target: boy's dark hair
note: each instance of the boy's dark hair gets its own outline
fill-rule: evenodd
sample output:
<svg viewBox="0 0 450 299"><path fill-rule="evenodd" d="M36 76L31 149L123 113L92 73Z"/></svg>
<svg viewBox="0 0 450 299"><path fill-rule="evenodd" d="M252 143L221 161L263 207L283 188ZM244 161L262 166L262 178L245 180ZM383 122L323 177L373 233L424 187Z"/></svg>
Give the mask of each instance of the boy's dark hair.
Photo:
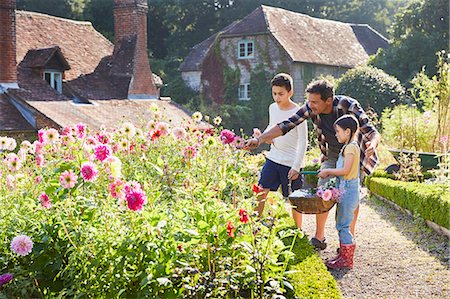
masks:
<svg viewBox="0 0 450 299"><path fill-rule="evenodd" d="M351 141L354 137L359 128L359 123L355 116L347 114L342 116L335 121L334 126L338 126L345 130L350 128L351 134L350 139Z"/></svg>
<svg viewBox="0 0 450 299"><path fill-rule="evenodd" d="M333 98L334 96L334 86L329 81L325 80L317 80L315 81L314 81L309 84L308 85L306 89L306 93L309 93L320 94L321 98L321 100L326 101L329 97Z"/></svg>
<svg viewBox="0 0 450 299"><path fill-rule="evenodd" d="M292 89L293 85L293 81L292 77L288 74L284 73L280 73L276 75L275 75L273 79L271 81L271 86L275 86L284 87L289 93Z"/></svg>

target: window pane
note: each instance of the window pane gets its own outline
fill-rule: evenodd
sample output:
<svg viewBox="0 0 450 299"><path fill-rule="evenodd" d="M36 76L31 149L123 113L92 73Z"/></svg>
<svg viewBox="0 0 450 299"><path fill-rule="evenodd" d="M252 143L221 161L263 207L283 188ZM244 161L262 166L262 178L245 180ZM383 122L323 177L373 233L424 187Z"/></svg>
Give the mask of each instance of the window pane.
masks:
<svg viewBox="0 0 450 299"><path fill-rule="evenodd" d="M247 45L247 56L252 56L253 54L253 42L248 42Z"/></svg>
<svg viewBox="0 0 450 299"><path fill-rule="evenodd" d="M62 82L61 73L54 73L54 79L55 85L54 83L54 88L60 92L62 91Z"/></svg>
<svg viewBox="0 0 450 299"><path fill-rule="evenodd" d="M247 89L247 98L251 98L251 89L250 84L248 84L246 85Z"/></svg>
<svg viewBox="0 0 450 299"><path fill-rule="evenodd" d="M240 43L239 46L239 57L244 57L246 56L245 51L245 43Z"/></svg>
<svg viewBox="0 0 450 299"><path fill-rule="evenodd" d="M239 99L243 99L245 96L245 87L244 85L240 85L239 88L238 92L239 98Z"/></svg>
<svg viewBox="0 0 450 299"><path fill-rule="evenodd" d="M47 81L48 84L51 84L51 74L46 72L44 74L44 80Z"/></svg>

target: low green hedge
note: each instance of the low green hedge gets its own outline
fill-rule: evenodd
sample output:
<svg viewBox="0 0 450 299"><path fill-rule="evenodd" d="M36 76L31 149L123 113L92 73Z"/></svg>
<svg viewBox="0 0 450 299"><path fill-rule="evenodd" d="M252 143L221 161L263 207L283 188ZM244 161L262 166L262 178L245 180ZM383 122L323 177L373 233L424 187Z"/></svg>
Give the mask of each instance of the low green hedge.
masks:
<svg viewBox="0 0 450 299"><path fill-rule="evenodd" d="M286 298L306 298L317 299L321 298L338 299L343 298L338 288L336 280L327 269L321 258L309 243L308 236L306 235L302 238L297 238L291 251L295 254L295 257L290 261L288 270L290 271L289 277L289 281L293 286L295 294L286 294ZM290 216L281 219L281 231L287 229L295 229L295 224ZM284 245L288 245L292 244L292 237L283 238Z"/></svg>
<svg viewBox="0 0 450 299"><path fill-rule="evenodd" d="M370 191L385 198L414 213L419 214L422 218L433 222L450 230L450 219L449 215L450 207L450 191L448 186L436 184L428 184L416 182L403 182L381 177L367 177L366 184Z"/></svg>

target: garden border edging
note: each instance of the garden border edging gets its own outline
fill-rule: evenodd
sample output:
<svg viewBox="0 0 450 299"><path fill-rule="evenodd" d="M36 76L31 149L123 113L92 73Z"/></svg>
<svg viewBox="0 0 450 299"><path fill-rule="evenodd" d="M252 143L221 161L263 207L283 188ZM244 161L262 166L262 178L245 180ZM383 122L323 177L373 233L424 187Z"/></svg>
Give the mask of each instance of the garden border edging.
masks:
<svg viewBox="0 0 450 299"><path fill-rule="evenodd" d="M404 208L386 198L375 193L369 190L370 194L373 195L382 201L392 206L396 209L400 211L404 212L411 216L413 216L412 212L407 209ZM428 227L429 227L438 233L442 235L444 235L450 238L450 230L447 229L429 220L424 219Z"/></svg>

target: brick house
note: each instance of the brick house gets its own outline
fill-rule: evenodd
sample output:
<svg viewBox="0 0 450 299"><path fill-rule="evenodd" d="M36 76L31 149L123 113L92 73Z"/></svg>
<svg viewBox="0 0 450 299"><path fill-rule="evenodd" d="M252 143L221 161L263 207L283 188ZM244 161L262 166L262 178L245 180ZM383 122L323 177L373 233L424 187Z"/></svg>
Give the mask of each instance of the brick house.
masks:
<svg viewBox="0 0 450 299"><path fill-rule="evenodd" d="M46 126L59 128L78 123L84 123L93 130L98 130L102 125L109 128L116 127L121 121L128 120L137 123L151 119L149 108L152 103L158 104L165 115L175 123L180 123L189 117L184 110L173 103L159 99L160 78L151 73L147 50L147 14L148 8L146 0L114 0L115 44L113 44L93 28L91 23L60 18L34 12L16 11L16 0L0 0L0 134L17 137L35 135L36 131Z"/></svg>
<svg viewBox="0 0 450 299"><path fill-rule="evenodd" d="M299 102L303 101L306 85L314 78L320 75L330 75L337 77L359 64L366 62L370 55L375 54L377 50L388 46L388 41L384 37L367 25L361 24L352 24L311 17L307 15L286 10L262 5L240 21L236 21L219 32L193 47L188 55L180 66L183 80L191 88L198 91L218 104L223 103L227 86L224 77L224 67L238 72L239 76L234 93L239 100L245 101L251 98L251 75L259 65L269 74L275 74L281 71L289 72L293 76L294 82L294 101Z"/></svg>

